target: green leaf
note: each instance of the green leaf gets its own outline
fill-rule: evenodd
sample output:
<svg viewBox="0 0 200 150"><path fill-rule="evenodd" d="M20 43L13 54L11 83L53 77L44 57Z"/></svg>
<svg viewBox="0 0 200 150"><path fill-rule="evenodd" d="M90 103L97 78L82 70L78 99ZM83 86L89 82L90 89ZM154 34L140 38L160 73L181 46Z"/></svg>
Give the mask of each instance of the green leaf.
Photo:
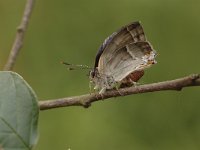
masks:
<svg viewBox="0 0 200 150"><path fill-rule="evenodd" d="M39 111L38 104L36 96L30 86L26 82L23 78L16 73L8 71L1 71L0 74L0 150L30 150L36 144L37 140L37 126Z"/></svg>

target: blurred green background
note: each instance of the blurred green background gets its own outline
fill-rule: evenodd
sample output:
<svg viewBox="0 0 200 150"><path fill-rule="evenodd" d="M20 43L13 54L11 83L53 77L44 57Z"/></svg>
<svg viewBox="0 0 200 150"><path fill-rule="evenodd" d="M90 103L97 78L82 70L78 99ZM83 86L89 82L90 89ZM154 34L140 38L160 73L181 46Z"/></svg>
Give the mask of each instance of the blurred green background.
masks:
<svg viewBox="0 0 200 150"><path fill-rule="evenodd" d="M152 44L159 54L157 58L158 63L146 71L146 74L140 82L141 84L161 81L178 78L193 73L200 73L199 63L200 65L200 37L200 1L194 0L170 0L166 1L158 0L78 0L57 0L37 0L25 38L24 45L19 56L14 70L23 76L35 91L40 100L51 99L84 94L89 92L87 71L78 70L74 71L68 71L64 66L60 64L61 60L76 64L85 64L93 66L95 56L98 48L105 38L122 26L134 21L140 20L143 26L148 39ZM185 88L181 92L171 91L167 91L141 94L111 99L94 103L88 110L80 107L72 107L49 110L40 112L39 123L39 129L40 135L38 143L34 150L78 150L148 150L200 150L200 98L199 87ZM2 68L6 61L14 39L16 31L16 27L19 25L26 1L0 0L0 67Z"/></svg>

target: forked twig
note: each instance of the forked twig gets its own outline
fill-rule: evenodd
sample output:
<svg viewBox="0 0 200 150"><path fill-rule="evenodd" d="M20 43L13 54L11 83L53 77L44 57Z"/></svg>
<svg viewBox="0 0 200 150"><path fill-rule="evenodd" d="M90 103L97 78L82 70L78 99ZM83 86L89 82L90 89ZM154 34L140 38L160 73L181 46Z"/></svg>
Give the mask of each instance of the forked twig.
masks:
<svg viewBox="0 0 200 150"><path fill-rule="evenodd" d="M9 55L7 62L4 67L4 70L12 70L14 66L17 56L21 48L22 48L24 36L27 29L28 23L30 19L31 13L33 9L33 7L35 0L27 0L27 1L24 12L21 22L18 28L17 27L17 31L16 36Z"/></svg>
<svg viewBox="0 0 200 150"><path fill-rule="evenodd" d="M117 90L108 91L102 95L98 94L88 94L79 96L62 98L58 99L47 100L45 101L40 101L39 104L40 110L45 110L55 108L73 106L78 106L89 107L93 102L106 99L113 97L124 96L134 94L151 92L169 90L175 90L180 91L182 88L192 86L200 86L200 75L198 74L194 74L181 78L180 78L173 80L166 81L155 83L150 84L142 85L135 87L124 88Z"/></svg>

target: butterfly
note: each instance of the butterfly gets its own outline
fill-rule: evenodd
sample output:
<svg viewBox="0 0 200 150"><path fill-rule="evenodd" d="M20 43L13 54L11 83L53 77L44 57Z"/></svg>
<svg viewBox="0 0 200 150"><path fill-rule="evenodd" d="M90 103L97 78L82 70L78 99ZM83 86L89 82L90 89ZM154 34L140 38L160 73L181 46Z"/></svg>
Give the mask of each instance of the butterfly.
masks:
<svg viewBox="0 0 200 150"><path fill-rule="evenodd" d="M107 37L99 49L96 56L95 61L94 67L90 73L90 82L94 85L94 89L99 91L100 94L103 94L106 90L113 89L119 87L125 87L130 86L136 83L144 74L144 69L145 69L156 63L155 56L156 58L156 52L151 45L147 40L144 33L143 28L139 22L134 22L121 28L121 29Z"/></svg>

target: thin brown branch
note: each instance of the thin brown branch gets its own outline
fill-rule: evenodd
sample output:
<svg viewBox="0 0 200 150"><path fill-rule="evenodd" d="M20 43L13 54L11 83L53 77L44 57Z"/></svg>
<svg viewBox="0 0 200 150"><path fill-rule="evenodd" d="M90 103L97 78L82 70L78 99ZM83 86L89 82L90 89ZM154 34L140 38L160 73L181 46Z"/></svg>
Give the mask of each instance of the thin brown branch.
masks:
<svg viewBox="0 0 200 150"><path fill-rule="evenodd" d="M31 13L33 9L33 7L35 0L27 0L23 16L20 24L18 28L17 27L17 31L15 39L11 50L8 58L7 62L4 67L4 70L12 70L14 66L17 56L21 48L22 48L24 36L27 29L28 23L30 19Z"/></svg>
<svg viewBox="0 0 200 150"><path fill-rule="evenodd" d="M79 96L62 98L58 99L47 100L45 101L40 101L39 104L40 110L44 110L61 107L76 106L82 106L88 108L93 102L106 99L113 97L124 96L134 94L151 92L169 90L175 90L180 91L182 88L192 86L200 86L200 75L198 74L194 74L185 77L173 80L166 81L155 83L137 86L135 87L124 88L117 90L108 91L103 94L104 95L96 94L88 94Z"/></svg>

